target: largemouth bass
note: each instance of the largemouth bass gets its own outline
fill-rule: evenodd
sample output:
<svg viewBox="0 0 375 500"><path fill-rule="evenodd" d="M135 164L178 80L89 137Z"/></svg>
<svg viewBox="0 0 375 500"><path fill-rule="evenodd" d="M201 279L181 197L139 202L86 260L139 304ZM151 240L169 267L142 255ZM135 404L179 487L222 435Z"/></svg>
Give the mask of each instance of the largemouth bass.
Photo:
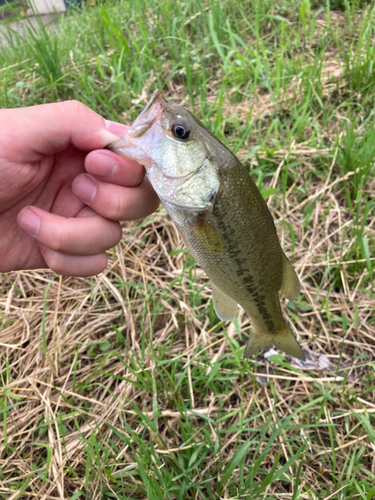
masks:
<svg viewBox="0 0 375 500"><path fill-rule="evenodd" d="M282 315L278 291L291 301L299 294L299 283L296 273L281 248L272 217L261 194L249 175L238 159L217 139L183 106L165 100L160 92L156 89L147 105L124 136L118 142L110 144L108 148L120 155L136 160L146 168L151 183L167 211L179 230L186 245L212 282L212 295L214 309L219 318L225 321L233 320L239 303L251 318L252 327L245 351L245 358L273 345L277 348L297 358L304 359L303 352Z"/></svg>

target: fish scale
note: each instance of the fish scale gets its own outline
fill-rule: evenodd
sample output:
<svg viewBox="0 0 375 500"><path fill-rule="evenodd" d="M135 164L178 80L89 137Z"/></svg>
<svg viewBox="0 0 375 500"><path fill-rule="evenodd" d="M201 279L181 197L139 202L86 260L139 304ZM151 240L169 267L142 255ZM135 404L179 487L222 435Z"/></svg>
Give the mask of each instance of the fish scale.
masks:
<svg viewBox="0 0 375 500"><path fill-rule="evenodd" d="M282 314L279 298L279 290L290 300L299 293L299 284L297 275L281 248L272 217L264 200L255 184L238 159L185 108L175 103L168 103L159 91L155 91L145 109L135 121L123 138L107 147L121 155L136 160L145 166L151 183L194 257L210 278L213 288L213 303L216 314L223 320L232 320L236 313L237 303L241 305L250 317L252 326L245 352L246 357L256 354L262 349L273 345L296 357L303 359L302 351Z"/></svg>

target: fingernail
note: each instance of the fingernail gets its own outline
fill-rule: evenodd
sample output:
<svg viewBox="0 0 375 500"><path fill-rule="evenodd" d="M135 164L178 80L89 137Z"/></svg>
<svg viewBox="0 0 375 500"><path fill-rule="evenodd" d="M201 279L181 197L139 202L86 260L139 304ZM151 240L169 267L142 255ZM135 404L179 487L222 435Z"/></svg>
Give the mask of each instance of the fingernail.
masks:
<svg viewBox="0 0 375 500"><path fill-rule="evenodd" d="M35 238L38 234L40 226L40 219L31 209L27 208L20 213L18 217L18 221L21 227L27 232Z"/></svg>
<svg viewBox="0 0 375 500"><path fill-rule="evenodd" d="M102 177L111 178L117 173L119 166L118 168L118 163L110 156L106 154L99 154L98 157L99 155L98 161L100 162L96 174L102 176Z"/></svg>
<svg viewBox="0 0 375 500"><path fill-rule="evenodd" d="M109 120L105 119L104 122L105 122L105 126L106 130L109 130L109 132L112 125L113 122Z"/></svg>
<svg viewBox="0 0 375 500"><path fill-rule="evenodd" d="M78 177L74 183L74 192L80 199L86 203L91 204L95 197L97 190L97 186L87 175L83 175Z"/></svg>
<svg viewBox="0 0 375 500"><path fill-rule="evenodd" d="M122 137L125 134L129 127L120 123L108 120L105 120L105 127L107 131L118 136L118 138Z"/></svg>

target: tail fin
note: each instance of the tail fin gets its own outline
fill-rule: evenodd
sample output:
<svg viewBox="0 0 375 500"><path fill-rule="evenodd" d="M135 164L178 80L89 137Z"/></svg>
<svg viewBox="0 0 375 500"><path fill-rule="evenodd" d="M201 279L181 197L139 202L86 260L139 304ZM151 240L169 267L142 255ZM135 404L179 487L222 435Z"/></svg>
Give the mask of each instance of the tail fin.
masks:
<svg viewBox="0 0 375 500"><path fill-rule="evenodd" d="M278 349L298 359L304 360L305 358L301 348L289 327L285 324L285 329L275 334L259 334L252 328L250 332L249 340L245 349L244 357L248 358L262 350L262 349L274 346Z"/></svg>

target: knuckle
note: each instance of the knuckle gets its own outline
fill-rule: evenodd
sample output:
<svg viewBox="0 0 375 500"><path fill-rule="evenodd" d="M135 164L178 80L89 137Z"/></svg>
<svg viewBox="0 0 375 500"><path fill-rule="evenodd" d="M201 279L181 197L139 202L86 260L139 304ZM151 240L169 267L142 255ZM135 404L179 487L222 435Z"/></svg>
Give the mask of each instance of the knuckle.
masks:
<svg viewBox="0 0 375 500"><path fill-rule="evenodd" d="M94 275L99 274L105 270L107 266L108 260L108 256L104 253L96 255L96 261L94 266L93 264L91 271L89 275Z"/></svg>
<svg viewBox="0 0 375 500"><path fill-rule="evenodd" d="M106 219L101 229L102 235L106 235L101 239L101 246L100 251L106 251L112 248L118 244L121 240L122 236L122 230L121 226L119 222Z"/></svg>
<svg viewBox="0 0 375 500"><path fill-rule="evenodd" d="M112 224L111 233L111 237L110 239L111 243L111 247L115 246L116 245L121 241L122 237L122 230L121 226L119 222L116 222Z"/></svg>
<svg viewBox="0 0 375 500"><path fill-rule="evenodd" d="M66 240L66 236L63 231L59 227L54 234L54 238L50 245L49 244L50 248L56 252L63 252L66 250L67 244Z"/></svg>
<svg viewBox="0 0 375 500"><path fill-rule="evenodd" d="M108 207L108 213L107 217L111 220L114 221L118 221L123 219L122 213L124 212L123 207L123 201L119 196L115 196L112 198L112 202L110 207Z"/></svg>
<svg viewBox="0 0 375 500"><path fill-rule="evenodd" d="M47 264L50 269L57 274L63 275L67 273L66 267L65 256L56 252L52 250L46 252L44 257Z"/></svg>
<svg viewBox="0 0 375 500"><path fill-rule="evenodd" d="M69 115L80 115L87 112L88 109L84 104L77 100L73 99L74 100L70 100L62 102L61 105L64 112Z"/></svg>

